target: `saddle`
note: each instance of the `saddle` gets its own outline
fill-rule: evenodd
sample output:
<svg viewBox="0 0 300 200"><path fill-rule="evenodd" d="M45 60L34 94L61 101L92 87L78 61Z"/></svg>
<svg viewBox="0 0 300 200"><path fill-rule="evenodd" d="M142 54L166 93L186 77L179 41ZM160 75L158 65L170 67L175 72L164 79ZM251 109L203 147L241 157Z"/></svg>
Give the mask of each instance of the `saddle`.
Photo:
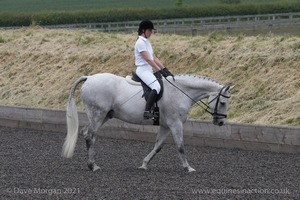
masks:
<svg viewBox="0 0 300 200"><path fill-rule="evenodd" d="M157 103L161 98L163 95L164 89L163 85L162 76L159 72L155 72L154 74L158 81L161 87L160 93L159 94L156 100L152 110L153 114L158 117L156 117L153 119L154 121L153 125L159 125L159 108ZM132 81L141 83L143 90L144 91L143 96L145 98L146 102L151 91L151 88L144 83L137 75L135 72L132 72L132 76L131 79Z"/></svg>

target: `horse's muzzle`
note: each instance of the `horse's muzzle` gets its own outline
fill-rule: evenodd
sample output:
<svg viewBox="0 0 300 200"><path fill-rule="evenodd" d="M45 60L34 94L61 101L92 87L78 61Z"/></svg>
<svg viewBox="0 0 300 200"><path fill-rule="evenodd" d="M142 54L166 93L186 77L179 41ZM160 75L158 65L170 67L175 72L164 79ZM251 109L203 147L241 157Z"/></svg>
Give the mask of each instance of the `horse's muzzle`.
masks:
<svg viewBox="0 0 300 200"><path fill-rule="evenodd" d="M225 123L222 121L218 123L218 126L223 126Z"/></svg>
<svg viewBox="0 0 300 200"><path fill-rule="evenodd" d="M221 118L221 119L217 117L214 117L213 119L213 123L214 125L223 126L225 123L224 119L226 118Z"/></svg>

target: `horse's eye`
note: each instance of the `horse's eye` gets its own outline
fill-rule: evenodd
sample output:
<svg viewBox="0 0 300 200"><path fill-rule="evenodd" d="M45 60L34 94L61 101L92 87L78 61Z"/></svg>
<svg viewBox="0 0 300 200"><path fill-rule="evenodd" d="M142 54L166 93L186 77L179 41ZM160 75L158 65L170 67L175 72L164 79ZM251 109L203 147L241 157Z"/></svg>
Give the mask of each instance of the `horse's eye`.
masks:
<svg viewBox="0 0 300 200"><path fill-rule="evenodd" d="M220 100L221 105L225 105L227 101L228 100L223 97L221 97Z"/></svg>

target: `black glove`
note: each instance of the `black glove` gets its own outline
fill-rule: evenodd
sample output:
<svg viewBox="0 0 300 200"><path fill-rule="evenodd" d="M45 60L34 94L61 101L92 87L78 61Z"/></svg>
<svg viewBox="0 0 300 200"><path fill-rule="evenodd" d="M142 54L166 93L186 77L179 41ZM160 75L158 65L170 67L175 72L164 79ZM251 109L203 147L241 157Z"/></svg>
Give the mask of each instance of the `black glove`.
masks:
<svg viewBox="0 0 300 200"><path fill-rule="evenodd" d="M170 75L164 70L166 68L162 69L159 71L162 75L163 76L166 78L166 77Z"/></svg>
<svg viewBox="0 0 300 200"><path fill-rule="evenodd" d="M160 69L161 74L165 77L172 76L173 80L175 81L174 75L165 67L165 69L164 67L161 71Z"/></svg>
<svg viewBox="0 0 300 200"><path fill-rule="evenodd" d="M163 71L164 71L169 75L167 76L172 76L174 79L174 75L165 67L164 69L163 67Z"/></svg>

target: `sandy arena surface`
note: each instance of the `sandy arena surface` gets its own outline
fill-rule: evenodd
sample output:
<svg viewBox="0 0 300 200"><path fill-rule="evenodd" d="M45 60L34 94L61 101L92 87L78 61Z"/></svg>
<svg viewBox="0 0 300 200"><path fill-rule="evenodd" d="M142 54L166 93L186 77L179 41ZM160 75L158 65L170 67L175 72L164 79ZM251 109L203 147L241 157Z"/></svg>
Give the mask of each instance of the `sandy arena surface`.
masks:
<svg viewBox="0 0 300 200"><path fill-rule="evenodd" d="M70 159L62 158L60 154L65 135L61 133L0 127L1 140L0 147L0 170L1 174L0 195L1 199L121 199L300 199L300 171L300 155L279 153L246 151L234 149L226 149L186 146L186 152L190 163L197 171L193 173L187 173L181 168L178 156L174 145L166 144L162 150L151 162L147 171L137 169L141 164L143 159L152 148L153 144L139 141L132 141L98 138L96 144L97 156L96 160L102 169L94 173L88 170L86 163L87 159L84 138L80 136L76 147L74 156Z"/></svg>

